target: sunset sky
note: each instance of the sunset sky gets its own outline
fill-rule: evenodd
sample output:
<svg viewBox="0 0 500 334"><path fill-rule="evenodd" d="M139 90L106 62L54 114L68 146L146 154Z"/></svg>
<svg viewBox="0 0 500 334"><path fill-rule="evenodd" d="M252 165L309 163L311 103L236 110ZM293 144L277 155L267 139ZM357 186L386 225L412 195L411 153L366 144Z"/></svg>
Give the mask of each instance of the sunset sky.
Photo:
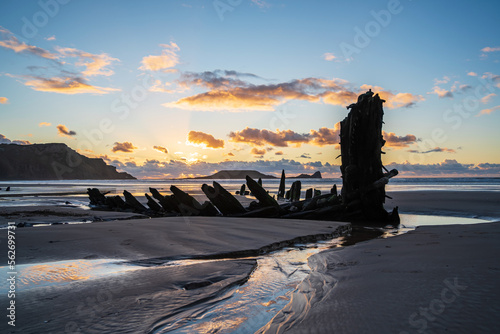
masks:
<svg viewBox="0 0 500 334"><path fill-rule="evenodd" d="M385 99L384 136L386 142L383 164L400 169L405 176L500 176L500 1L291 1L259 0L171 1L90 1L48 0L23 2L8 0L0 3L0 142L21 144L62 142L86 156L100 158L140 178L162 178L209 174L222 169L251 169L278 174L283 167L291 174L321 171L324 177L339 177L339 123L347 114L346 106L356 101L358 95L370 88Z"/></svg>

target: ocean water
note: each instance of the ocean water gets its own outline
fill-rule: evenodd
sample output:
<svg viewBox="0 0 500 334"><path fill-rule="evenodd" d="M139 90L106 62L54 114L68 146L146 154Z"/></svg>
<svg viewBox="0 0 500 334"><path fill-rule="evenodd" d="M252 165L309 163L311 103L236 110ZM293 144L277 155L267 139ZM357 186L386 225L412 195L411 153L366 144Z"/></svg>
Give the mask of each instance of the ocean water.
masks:
<svg viewBox="0 0 500 334"><path fill-rule="evenodd" d="M163 194L170 194L170 186L174 185L193 196L203 198L205 194L200 190L203 183L211 185L213 180L59 180L53 181L0 181L0 206L27 205L48 205L65 203L66 199L71 198L71 204L84 205L88 204L88 199L86 193L86 188L98 188L103 192L107 192L111 195L121 195L126 190L139 197L149 192L150 187L155 188ZM386 188L387 192L404 191L441 191L445 190L460 191L500 191L500 178L400 178L396 177L391 179ZM302 196L305 196L305 189L314 188L319 190L323 193L328 193L335 183L339 192L343 181L339 178L326 178L322 179L300 179L302 184ZM215 180L233 194L239 190L244 180ZM272 195L278 193L280 179L266 179L262 181L264 187ZM287 179L285 188L289 189L295 179ZM10 191L5 191L6 187L10 187Z"/></svg>

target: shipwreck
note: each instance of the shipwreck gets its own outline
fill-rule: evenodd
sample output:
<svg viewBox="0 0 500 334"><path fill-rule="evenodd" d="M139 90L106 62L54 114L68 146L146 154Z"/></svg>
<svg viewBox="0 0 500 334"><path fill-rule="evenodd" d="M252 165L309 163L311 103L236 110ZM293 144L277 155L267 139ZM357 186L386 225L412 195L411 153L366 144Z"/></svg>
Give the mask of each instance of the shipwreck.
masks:
<svg viewBox="0 0 500 334"><path fill-rule="evenodd" d="M119 196L107 196L95 188L87 189L92 209L103 210L136 211L152 217L183 216L261 217L272 218L306 219L357 222L367 225L373 224L382 225L399 225L398 207L389 212L384 207L386 195L385 186L391 178L398 174L397 170L388 170L383 166L381 158L384 141L382 134L384 100L370 90L359 96L357 102L347 106L348 115L341 123L340 133L342 189L339 195L335 184L329 193L323 194L316 190L307 189L305 198L301 199L301 180L294 181L289 191L285 190L285 171L282 172L278 193L274 196L264 189L261 179L257 181L247 175L246 180L247 193L244 184L239 193L244 195L248 193L256 198L245 208L235 197L215 180L212 185L202 184L202 190L208 200L202 204L192 196L175 186L170 187L172 194L165 195L150 187L151 195L145 194L147 201L146 207L127 191L123 191L124 199Z"/></svg>

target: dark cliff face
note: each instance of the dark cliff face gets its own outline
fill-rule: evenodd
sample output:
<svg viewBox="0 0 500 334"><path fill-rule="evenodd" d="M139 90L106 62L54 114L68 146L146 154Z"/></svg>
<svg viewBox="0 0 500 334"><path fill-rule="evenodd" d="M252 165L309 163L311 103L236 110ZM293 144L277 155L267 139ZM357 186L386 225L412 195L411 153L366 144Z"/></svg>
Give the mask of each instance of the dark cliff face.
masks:
<svg viewBox="0 0 500 334"><path fill-rule="evenodd" d="M116 167L107 165L102 159L96 158L89 158L82 155L73 150L66 145L61 143L47 144L20 145L10 144L0 144L0 180L58 180L81 179L136 179L128 173L116 172Z"/></svg>

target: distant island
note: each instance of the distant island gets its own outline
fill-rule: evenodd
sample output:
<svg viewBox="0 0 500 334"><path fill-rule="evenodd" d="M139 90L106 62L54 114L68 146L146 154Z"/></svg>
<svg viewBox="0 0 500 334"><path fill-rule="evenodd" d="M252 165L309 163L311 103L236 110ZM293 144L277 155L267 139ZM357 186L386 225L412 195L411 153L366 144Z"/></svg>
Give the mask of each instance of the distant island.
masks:
<svg viewBox="0 0 500 334"><path fill-rule="evenodd" d="M292 179L307 178L322 179L322 176L320 171L317 171L311 175L305 174L301 174L297 176L293 177L288 177Z"/></svg>
<svg viewBox="0 0 500 334"><path fill-rule="evenodd" d="M191 178L182 178L185 179L245 179L247 175L254 179L277 179L277 177L271 175L267 175L255 170L223 170L214 174L206 176L195 177ZM293 177L288 177L292 179L305 178L317 178L322 179L321 173L318 171L311 175L305 174L301 174L297 176Z"/></svg>
<svg viewBox="0 0 500 334"><path fill-rule="evenodd" d="M222 170L212 175L190 178L188 179L245 179L247 175L254 179L259 179L257 178L266 179L276 179L276 177L271 175L267 175L257 171L253 170Z"/></svg>
<svg viewBox="0 0 500 334"><path fill-rule="evenodd" d="M63 143L51 143L47 144L20 145L12 144L0 144L0 180L63 180L86 179L136 179L133 176L125 172L117 172L115 167L106 164L103 159L97 158L88 158L78 153Z"/></svg>

